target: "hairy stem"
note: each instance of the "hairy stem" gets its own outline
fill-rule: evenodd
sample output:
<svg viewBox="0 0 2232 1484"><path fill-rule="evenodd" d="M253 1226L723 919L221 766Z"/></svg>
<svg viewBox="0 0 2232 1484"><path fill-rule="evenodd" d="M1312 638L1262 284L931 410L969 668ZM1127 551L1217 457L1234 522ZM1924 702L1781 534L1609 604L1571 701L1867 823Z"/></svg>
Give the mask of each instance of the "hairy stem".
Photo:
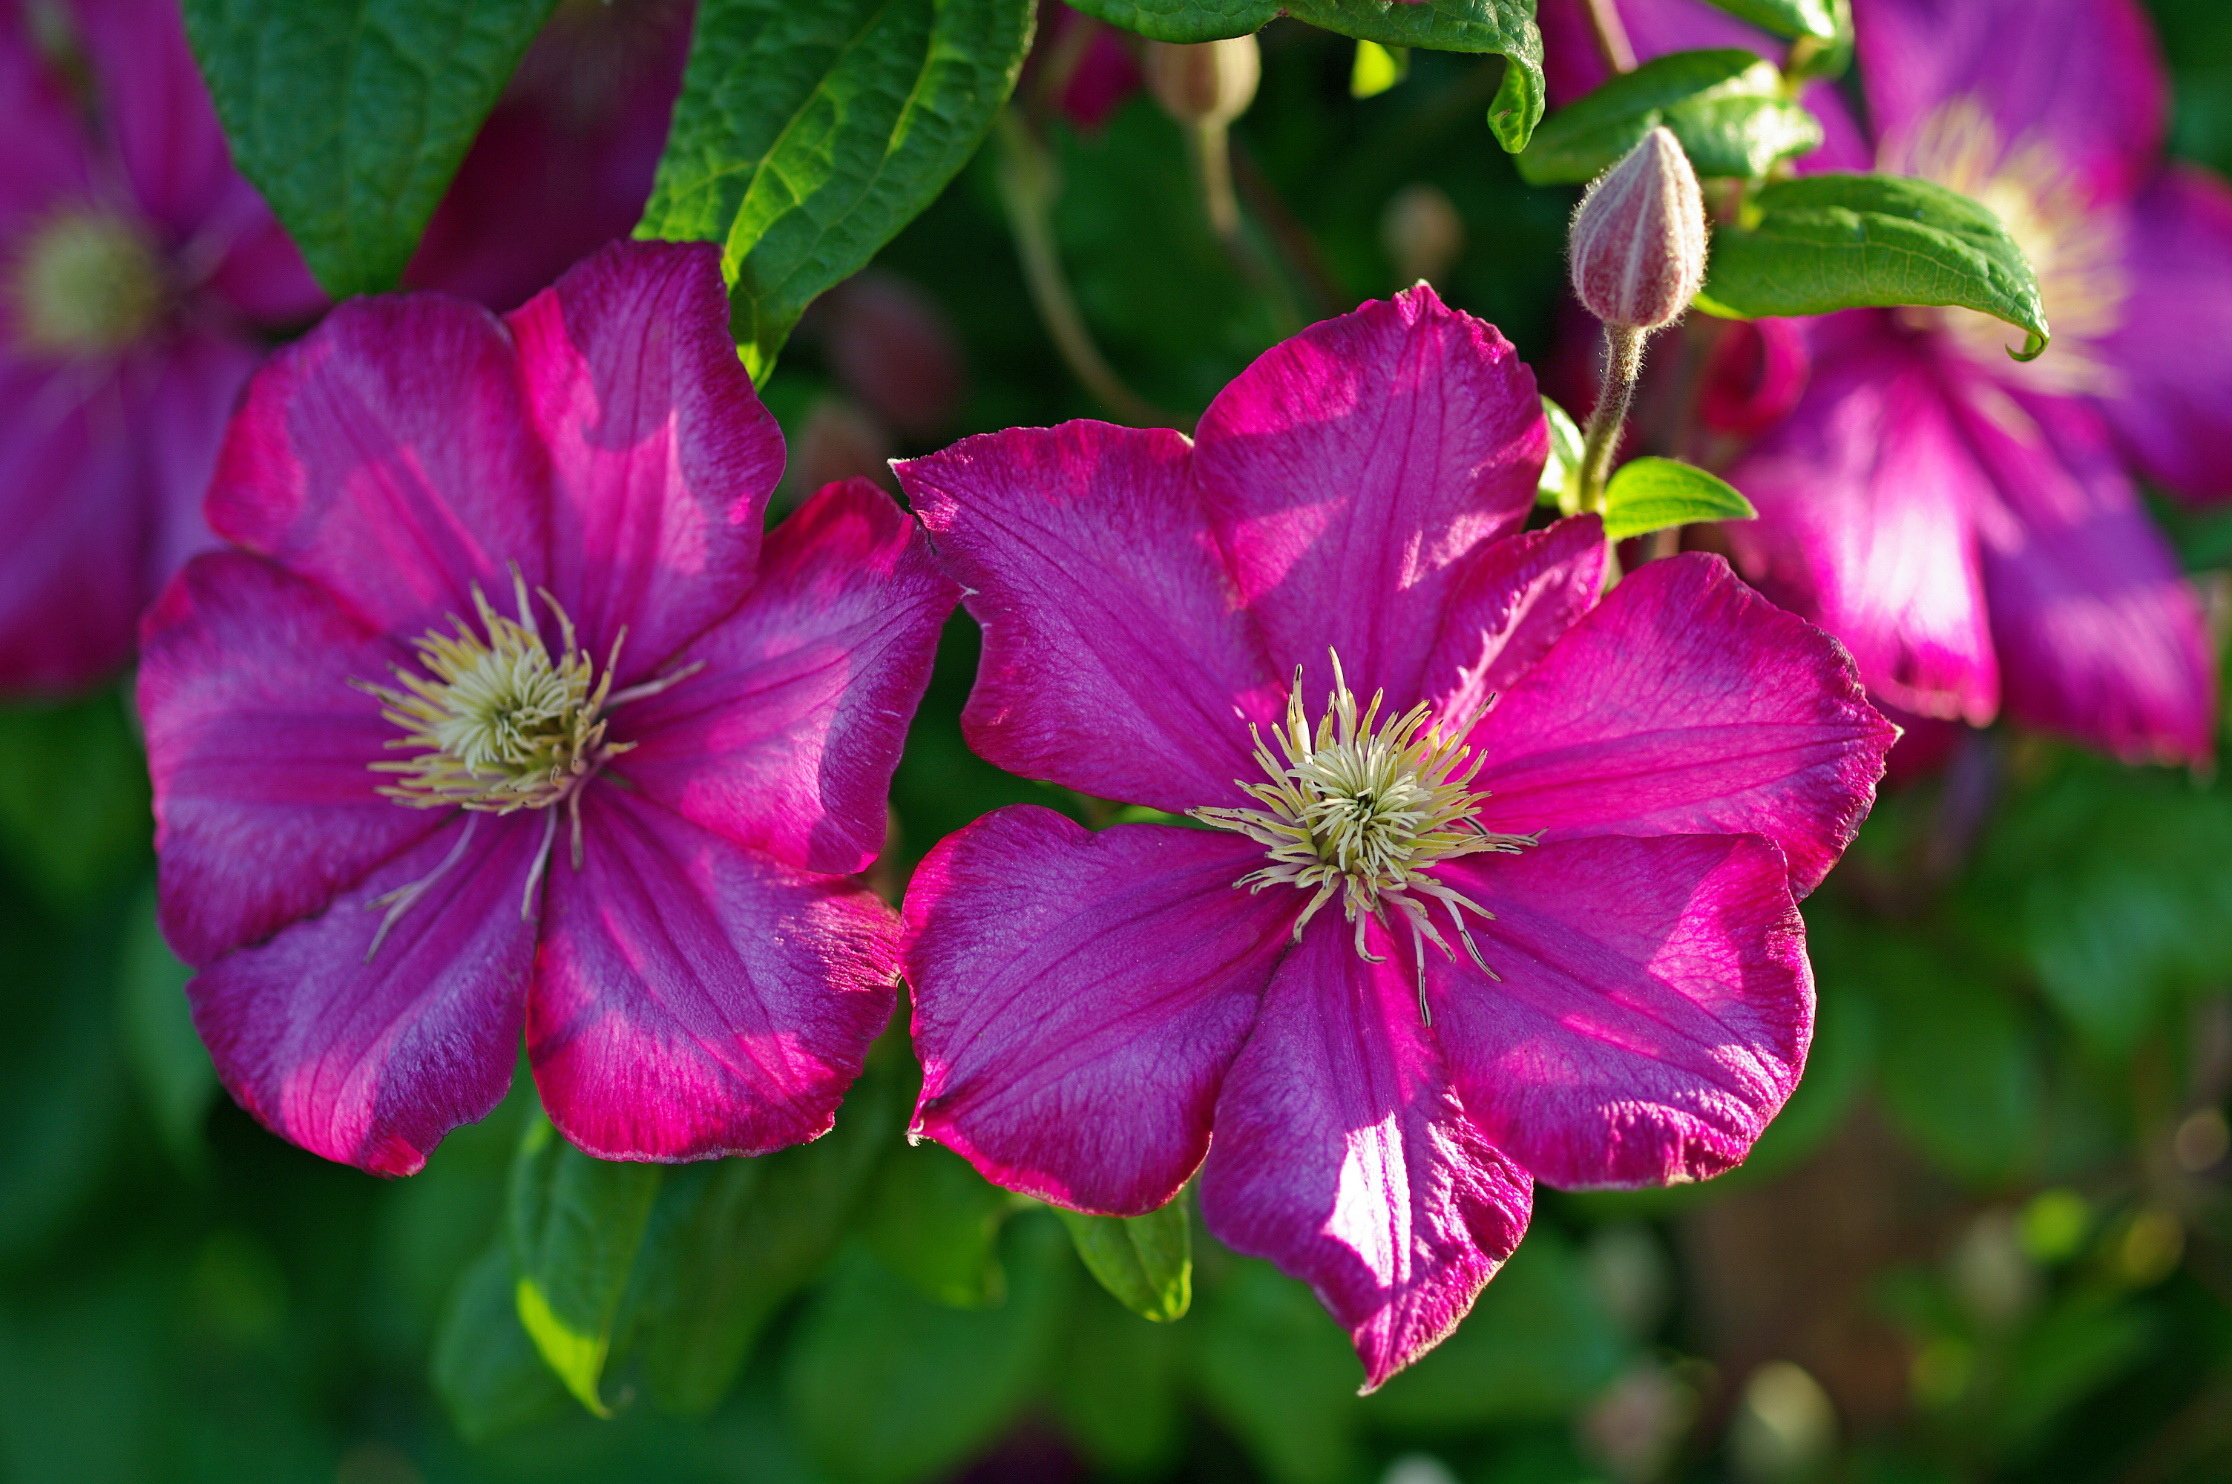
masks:
<svg viewBox="0 0 2232 1484"><path fill-rule="evenodd" d="M1603 373L1598 397L1585 430L1579 490L1580 510L1603 512L1606 486L1641 371L1647 332L1636 327L1606 325L1604 331Z"/></svg>

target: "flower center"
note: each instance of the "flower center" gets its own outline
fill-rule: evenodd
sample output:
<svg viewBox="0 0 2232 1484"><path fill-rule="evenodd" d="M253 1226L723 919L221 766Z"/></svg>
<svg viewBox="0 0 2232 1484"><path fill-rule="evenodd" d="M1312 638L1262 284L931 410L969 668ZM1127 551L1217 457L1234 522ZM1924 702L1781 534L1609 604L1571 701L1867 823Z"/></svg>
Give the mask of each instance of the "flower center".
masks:
<svg viewBox="0 0 2232 1484"><path fill-rule="evenodd" d="M2046 391L2067 394L2105 394L2114 392L2114 369L2097 352L2097 344L2121 326L2130 289L2122 221L2087 198L2061 154L2041 139L2006 144L1985 105L1973 98L1958 98L1933 111L1909 135L1886 145L1883 169L1928 179L1976 198L1994 210L2036 271L2047 318L2056 335L2053 353L2021 366L2009 361L2002 349L2008 342L2008 326L1965 308L1904 312L1945 329L1970 358L2015 375Z"/></svg>
<svg viewBox="0 0 2232 1484"><path fill-rule="evenodd" d="M1431 920L1429 902L1440 902L1474 961L1487 971L1463 914L1492 915L1428 873L1439 862L1481 852L1516 853L1540 837L1489 832L1476 817L1488 794L1471 786L1484 760L1463 742L1477 716L1445 732L1424 703L1382 724L1383 692L1361 710L1334 653L1334 688L1314 728L1307 715L1298 668L1283 723L1274 727L1278 755L1251 724L1255 755L1268 780L1238 783L1262 808L1198 808L1190 814L1205 823L1242 834L1266 847L1267 863L1234 883L1256 891L1283 883L1313 894L1295 926L1295 937L1336 894L1353 929L1355 951L1369 963L1381 961L1366 948L1365 922L1373 918L1392 931L1388 910L1394 907L1410 930L1418 966L1421 1012L1426 1015L1423 979L1426 941L1454 957L1451 945Z"/></svg>
<svg viewBox="0 0 2232 1484"><path fill-rule="evenodd" d="M161 263L152 244L134 225L117 215L91 211L68 211L56 214L31 233L16 262L13 285L19 343L31 351L69 355L98 355L118 351L144 334L159 314L165 293Z"/></svg>

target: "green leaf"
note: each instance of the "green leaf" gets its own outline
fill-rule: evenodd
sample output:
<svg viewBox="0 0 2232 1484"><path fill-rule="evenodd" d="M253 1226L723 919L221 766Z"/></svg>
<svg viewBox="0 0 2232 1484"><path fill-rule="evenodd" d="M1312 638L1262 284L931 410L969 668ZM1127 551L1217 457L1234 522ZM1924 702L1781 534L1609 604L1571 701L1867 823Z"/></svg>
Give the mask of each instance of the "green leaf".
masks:
<svg viewBox="0 0 2232 1484"><path fill-rule="evenodd" d="M1708 0L1717 8L1779 36L1790 38L1809 37L1819 41L1834 43L1841 39L1839 8L1832 0Z"/></svg>
<svg viewBox="0 0 2232 1484"><path fill-rule="evenodd" d="M1136 1218L1105 1217L1057 1209L1085 1266L1107 1291L1135 1313L1152 1321L1167 1322L1183 1317L1191 1304L1192 1230L1184 1194L1159 1209Z"/></svg>
<svg viewBox="0 0 2232 1484"><path fill-rule="evenodd" d="M293 237L321 285L335 298L393 288L480 126L553 6L553 0L184 0L187 30L240 169L258 187Z"/></svg>
<svg viewBox="0 0 2232 1484"><path fill-rule="evenodd" d="M1271 1484L1340 1484L1364 1476L1358 1435L1361 1418L1354 1397L1362 1376L1350 1342L1306 1287L1257 1260L1238 1260L1202 1296L1193 1345L1194 1379L1205 1405L1241 1443Z"/></svg>
<svg viewBox="0 0 2232 1484"><path fill-rule="evenodd" d="M1756 518L1756 511L1746 498L1720 478L1695 466L1675 460L1648 456L1635 459L1617 469L1607 483L1604 520L1607 539L1617 541L1659 530L1693 523Z"/></svg>
<svg viewBox="0 0 2232 1484"><path fill-rule="evenodd" d="M122 1041L125 1057L167 1149L180 1167L198 1171L206 1155L201 1129L219 1086L214 1066L195 1029L184 990L193 972L170 952L157 924L153 887L142 894L128 922L120 967Z"/></svg>
<svg viewBox="0 0 2232 1484"><path fill-rule="evenodd" d="M514 1164L507 1204L507 1222L519 1320L551 1368L590 1412L610 1416L599 1387L631 1273L664 1172L659 1165L600 1161L575 1150L560 1137L545 1116L531 1120Z"/></svg>
<svg viewBox="0 0 2232 1484"><path fill-rule="evenodd" d="M787 1356L785 1387L791 1414L814 1452L836 1477L857 1484L904 1484L943 1476L994 1440L1028 1402L1051 1354L1070 1290L1063 1238L1056 1223L1035 1212L1011 1224L1003 1254L1012 1282L1005 1302L990 1308L960 1309L932 1302L858 1246L850 1248L799 1323Z"/></svg>
<svg viewBox="0 0 2232 1484"><path fill-rule="evenodd" d="M50 907L73 911L88 909L146 867L152 830L145 761L122 696L109 692L66 705L0 709L0 855Z"/></svg>
<svg viewBox="0 0 2232 1484"><path fill-rule="evenodd" d="M1281 12L1278 0L1075 0L1073 8L1106 22L1154 40L1178 43L1196 43L1247 35L1259 30Z"/></svg>
<svg viewBox="0 0 2232 1484"><path fill-rule="evenodd" d="M1779 162L1817 149L1823 138L1821 125L1803 106L1787 95L1779 69L1747 50L1727 49L1681 52L1659 57L1611 80L1547 120L1517 160L1522 177L1536 185L1586 182L1624 158L1654 127L1665 126L1677 136L1699 176L1758 178Z"/></svg>
<svg viewBox="0 0 2232 1484"><path fill-rule="evenodd" d="M1570 515L1578 511L1580 467L1584 451L1584 441L1581 429L1564 409L1545 395L1542 402L1549 433L1549 449L1538 484L1537 503Z"/></svg>
<svg viewBox="0 0 2232 1484"><path fill-rule="evenodd" d="M740 351L755 380L765 381L787 336L813 297L855 272L933 200L974 152L1012 90L1032 32L1032 0L706 0L699 8L690 64L654 192L638 233L646 237L711 240L722 245Z"/></svg>
<svg viewBox="0 0 2232 1484"><path fill-rule="evenodd" d="M1960 1179L1992 1185L2012 1178L2031 1163L2043 1137L2044 1093L2036 1045L2015 1003L1982 969L1948 954L1944 945L1881 928L1866 941L1864 971L1880 1009L1880 1090L1890 1118L1924 1155Z"/></svg>
<svg viewBox="0 0 2232 1484"><path fill-rule="evenodd" d="M816 1141L752 1159L728 1159L669 1172L639 1256L633 1322L637 1354L652 1401L663 1410L688 1416L708 1415L725 1399L764 1327L780 1305L826 1265L898 1126L897 1100L888 1080L872 1069L850 1093L831 1133Z"/></svg>
<svg viewBox="0 0 2232 1484"><path fill-rule="evenodd" d="M459 1431L469 1442L482 1443L548 1418L564 1407L567 1393L519 1321L509 1247L500 1239L461 1275L442 1319L432 1355L431 1375L434 1388Z"/></svg>
<svg viewBox="0 0 2232 1484"><path fill-rule="evenodd" d="M933 1301L959 1307L982 1307L1003 1301L1006 1283L996 1253L1001 1226L1015 1209L1014 1197L987 1182L962 1158L936 1144L895 1147L886 1157L865 1214L863 1235L876 1255Z"/></svg>
<svg viewBox="0 0 2232 1484"><path fill-rule="evenodd" d="M1331 32L1384 46L1467 53L1497 53L1509 63L1489 115L1490 127L1507 152L1523 150L1542 115L1546 93L1541 67L1542 47L1531 0L1305 0L1286 0L1285 10L1295 18Z"/></svg>
<svg viewBox="0 0 2232 1484"><path fill-rule="evenodd" d="M2050 334L2033 268L1992 209L1942 186L1915 178L1877 175L1828 174L1775 183L1756 192L1740 225L1718 228L1700 308L1737 317L1812 316L1852 307L1945 306L1968 308L1998 318L2027 332L2018 360L2033 359L2048 346Z"/></svg>
<svg viewBox="0 0 2232 1484"><path fill-rule="evenodd" d="M1368 40L1359 40L1356 45L1350 80L1350 96L1361 99L1377 96L1399 84L1409 71L1408 49L1389 48Z"/></svg>

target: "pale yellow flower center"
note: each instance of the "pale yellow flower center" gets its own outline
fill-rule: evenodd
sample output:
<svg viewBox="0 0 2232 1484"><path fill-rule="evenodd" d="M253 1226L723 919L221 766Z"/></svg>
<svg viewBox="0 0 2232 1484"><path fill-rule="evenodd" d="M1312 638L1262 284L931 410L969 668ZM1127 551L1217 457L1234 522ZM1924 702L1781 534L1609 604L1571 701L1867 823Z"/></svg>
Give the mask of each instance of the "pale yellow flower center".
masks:
<svg viewBox="0 0 2232 1484"><path fill-rule="evenodd" d="M98 211L76 210L57 213L32 230L19 248L11 283L18 343L28 352L89 357L117 352L145 333L161 311L166 290L159 256L144 234L123 217Z"/></svg>

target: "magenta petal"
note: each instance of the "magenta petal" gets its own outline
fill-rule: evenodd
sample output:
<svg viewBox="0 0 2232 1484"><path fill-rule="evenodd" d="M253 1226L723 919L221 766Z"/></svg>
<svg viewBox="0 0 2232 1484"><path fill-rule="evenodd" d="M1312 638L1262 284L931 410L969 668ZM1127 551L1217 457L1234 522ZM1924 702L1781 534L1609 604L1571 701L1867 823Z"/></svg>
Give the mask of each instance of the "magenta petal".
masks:
<svg viewBox="0 0 2232 1484"><path fill-rule="evenodd" d="M1516 856L1470 857L1440 867L1441 879L1495 915L1473 929L1494 980L1462 956L1428 962L1433 1027L1465 1106L1488 1139L1543 1181L1558 1187L1631 1186L1708 1178L1738 1163L1798 1082L1812 1031L1813 991L1800 920L1778 850L1759 836L1665 836L1643 839L1608 837L1548 844Z"/></svg>
<svg viewBox="0 0 2232 1484"><path fill-rule="evenodd" d="M463 302L421 295L356 301L337 307L310 336L278 352L254 379L222 449L205 510L214 531L327 587L361 618L389 632L413 637L471 608L470 590L476 582L506 609L515 562L531 585L546 582L548 474L545 459L524 415L510 339L494 316Z"/></svg>
<svg viewBox="0 0 2232 1484"><path fill-rule="evenodd" d="M1053 429L1014 429L964 440L943 452L896 465L902 484L985 634L982 663L962 720L971 748L1001 768L1099 796L1175 811L1236 798L1235 780L1256 777L1245 717L1275 715L1286 682L1272 669L1240 604L1191 476L1189 446L1177 433L1075 421Z"/></svg>
<svg viewBox="0 0 2232 1484"><path fill-rule="evenodd" d="M1254 895L1233 883L1262 860L1260 848L1233 834L1134 824L1091 833L1046 809L1020 805L986 816L942 842L916 871L905 902L906 972L914 999L913 1037L925 1076L913 1130L964 1153L991 1181L1073 1208L1132 1216L1165 1203L1196 1168L1209 1141L1212 1106L1288 938L1303 896L1282 886Z"/></svg>
<svg viewBox="0 0 2232 1484"><path fill-rule="evenodd" d="M1730 472L1732 481L1755 503L1760 518L1723 527L1746 575L1778 602L1827 629L1849 648L1870 691L1918 714L1989 723L1998 709L2000 678L1990 634L1973 525L1978 503L1990 500L1988 485L1949 410L1946 391L1929 358L1890 333L1856 333L1822 361L1796 412ZM1864 330L1876 321L1854 319L1851 328Z"/></svg>
<svg viewBox="0 0 2232 1484"><path fill-rule="evenodd" d="M782 474L784 444L734 350L718 249L710 244L624 243L604 248L506 318L517 342L528 415L551 453L551 585L598 657L626 629L618 684L625 686L649 674L690 639L735 607L754 577L768 495Z"/></svg>
<svg viewBox="0 0 2232 1484"><path fill-rule="evenodd" d="M855 882L798 873L609 786L592 785L584 796L582 865L570 865L563 831L550 864L543 934L528 1011L527 1040L536 1082L551 1119L571 1143L600 1158L675 1161L763 1153L825 1133L895 1002L897 924L889 908Z"/></svg>
<svg viewBox="0 0 2232 1484"><path fill-rule="evenodd" d="M2053 150L2095 201L2127 197L2152 168L2163 134L2167 87L2147 18L2137 0L1853 0L1858 56L1871 117L1886 158L1896 162L1940 108L1969 101L1983 107L2003 150L2042 145Z"/></svg>
<svg viewBox="0 0 2232 1484"><path fill-rule="evenodd" d="M876 485L858 480L824 489L784 521L768 540L757 584L738 611L678 657L677 667L706 666L662 693L624 705L616 714L614 735L636 745L613 769L651 798L732 841L818 873L849 874L867 869L883 846L888 789L914 712L928 681L940 630L959 593L936 565L920 529Z"/></svg>
<svg viewBox="0 0 2232 1484"><path fill-rule="evenodd" d="M1376 947L1390 961L1374 967L1358 958L1345 925L1329 920L1314 924L1275 975L1254 1028L1225 1081L1200 1190L1205 1224L1226 1246L1271 1260L1311 1284L1329 1310L1351 1333L1371 1391L1447 1335L1524 1233L1532 1207L1529 1177L1486 1140L1459 1103L1431 1034L1422 1025L1404 951L1374 927Z"/></svg>
<svg viewBox="0 0 2232 1484"><path fill-rule="evenodd" d="M448 1129L483 1118L503 1097L517 1055L535 928L521 913L521 895L542 828L534 818L452 815L440 832L379 870L317 917L292 925L268 943L235 951L204 970L187 986L196 1024L232 1096L274 1132L320 1155L389 1176L415 1173ZM438 878L366 957L387 910L373 899L439 872Z"/></svg>
<svg viewBox="0 0 2232 1484"><path fill-rule="evenodd" d="M2216 176L2191 166L2173 165L2158 175L2133 204L2127 261L2129 289L2120 328L2098 348L2118 378L2100 404L2118 438L2148 478L2194 498L2232 498L2232 188Z"/></svg>
<svg viewBox="0 0 2232 1484"><path fill-rule="evenodd" d="M1609 834L1763 833L1784 852L1796 890L1809 892L1833 864L1869 809L1895 731L1865 700L1848 657L1826 634L1752 593L1718 557L1686 555L1647 564L1621 583L1506 695L1471 737L1488 757L1477 783L1492 794L1479 818L1491 829L1563 839Z"/></svg>
<svg viewBox="0 0 2232 1484"><path fill-rule="evenodd" d="M1485 706L1536 664L1595 602L1602 587L1607 554L1601 520L1592 515L1562 520L1541 531L1524 533L1491 544L1470 561L1451 595L1423 678L1437 715L1467 717Z"/></svg>
<svg viewBox="0 0 2232 1484"><path fill-rule="evenodd" d="M375 699L350 685L351 680L386 682L408 653L347 615L325 592L259 558L222 551L193 560L147 617L138 692L153 783L164 931L181 958L200 966L320 909L377 865L424 839L444 818L379 796L371 766L398 733Z"/></svg>
<svg viewBox="0 0 2232 1484"><path fill-rule="evenodd" d="M2114 456L2100 418L2084 403L2041 397L2014 399L1978 383L1961 409L1969 438L1995 479L2001 505L1979 519L1983 565L2008 712L2020 720L2080 738L2127 760L2204 764L2213 756L2218 672L2201 604Z"/></svg>
<svg viewBox="0 0 2232 1484"><path fill-rule="evenodd" d="M122 162L139 206L181 240L207 222L234 190L245 185L233 171L222 129L186 39L179 5L138 0L68 0L97 92L101 122Z"/></svg>
<svg viewBox="0 0 2232 1484"><path fill-rule="evenodd" d="M1422 696L1429 651L1468 559L1481 544L1518 527L1532 506L1548 437L1533 376L1492 325L1445 307L1430 287L1422 286L1311 327L1267 352L1221 392L1200 420L1194 468L1202 499L1279 673L1307 666L1312 694L1329 685L1328 645L1339 653L1351 682L1361 693L1384 687L1398 709Z"/></svg>

